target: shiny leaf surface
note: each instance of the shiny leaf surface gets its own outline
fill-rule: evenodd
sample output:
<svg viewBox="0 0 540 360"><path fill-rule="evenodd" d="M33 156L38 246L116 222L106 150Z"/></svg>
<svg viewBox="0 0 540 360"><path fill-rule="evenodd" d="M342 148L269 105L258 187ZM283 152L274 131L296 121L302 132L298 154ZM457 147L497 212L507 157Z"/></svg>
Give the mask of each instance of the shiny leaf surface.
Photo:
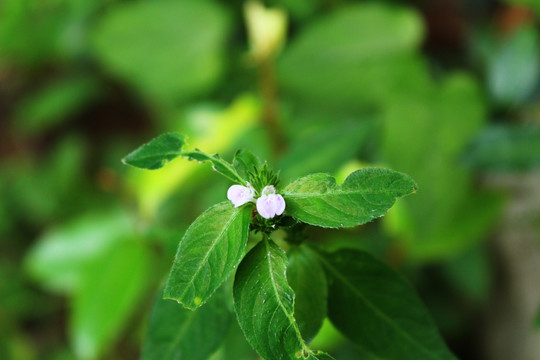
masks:
<svg viewBox="0 0 540 360"><path fill-rule="evenodd" d="M295 294L287 282L286 274L287 258L285 253L273 242L269 240L263 240L251 250L240 265L236 274L233 293L236 313L241 327L249 343L266 360L281 359L288 359L295 360L299 358L310 359L322 359L331 358L325 354L311 351L304 342L297 324L293 316Z"/></svg>
<svg viewBox="0 0 540 360"><path fill-rule="evenodd" d="M251 208L247 206L235 208L228 200L213 206L207 210L194 221L188 229L180 242L174 262L164 292L164 297L168 299L174 299L190 309L194 309L204 304L214 292L228 277L241 260L247 241L249 225L251 218Z"/></svg>
<svg viewBox="0 0 540 360"><path fill-rule="evenodd" d="M413 180L405 174L385 169L368 168L356 171L349 175L343 184L336 184L335 179L327 174L314 174L303 177L288 185L282 192L286 202L286 213L301 221L313 225L336 228L356 226L370 221L383 215L394 203L397 198L410 194L416 191L417 186Z"/></svg>

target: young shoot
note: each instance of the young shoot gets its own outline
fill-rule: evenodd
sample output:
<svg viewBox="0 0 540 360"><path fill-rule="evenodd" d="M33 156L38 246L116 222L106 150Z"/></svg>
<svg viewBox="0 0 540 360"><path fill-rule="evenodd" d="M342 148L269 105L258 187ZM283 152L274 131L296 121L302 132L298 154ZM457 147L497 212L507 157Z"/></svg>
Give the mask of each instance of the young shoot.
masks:
<svg viewBox="0 0 540 360"><path fill-rule="evenodd" d="M309 341L318 331L326 317L346 336L376 358L408 360L429 359L455 359L444 343L424 306L406 280L386 265L365 252L355 249L342 249L331 254L314 246L300 230L308 226L340 229L364 224L385 214L398 198L414 193L418 186L408 175L387 169L367 168L353 172L339 185L330 174L316 173L299 178L282 187L277 173L248 150L238 150L231 164L217 155L211 155L198 150L184 150L185 136L169 132L136 149L124 159L124 163L144 169L157 169L177 157L211 163L214 170L230 180L231 184L222 201L203 212L189 227L180 242L162 297L172 299L205 318L219 318L228 307L227 298L219 288L234 272L233 307L240 326L249 344L265 359L332 359L331 355L309 348ZM172 309L168 303L158 302L151 318L145 350L156 358L165 358L180 345L173 335L161 336L160 327L165 311L187 311L180 307ZM279 228L286 232L287 253L271 239L271 233ZM246 253L249 232L262 232L262 239ZM160 349L169 349L166 354Z"/></svg>

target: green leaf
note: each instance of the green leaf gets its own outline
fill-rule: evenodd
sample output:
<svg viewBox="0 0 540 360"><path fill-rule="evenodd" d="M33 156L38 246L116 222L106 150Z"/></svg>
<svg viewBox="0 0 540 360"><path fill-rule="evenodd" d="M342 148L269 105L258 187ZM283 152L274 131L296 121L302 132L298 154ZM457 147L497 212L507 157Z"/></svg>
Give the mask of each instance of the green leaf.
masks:
<svg viewBox="0 0 540 360"><path fill-rule="evenodd" d="M329 275L329 318L339 330L375 358L392 360L445 359L456 359L447 348L426 308L407 281L393 270L363 251L355 250L342 250L334 253L318 255Z"/></svg>
<svg viewBox="0 0 540 360"><path fill-rule="evenodd" d="M247 206L236 208L228 201L213 206L207 210L193 222L180 242L164 293L165 298L176 300L189 309L194 309L204 304L214 292L227 278L242 258L247 241L251 216L251 207Z"/></svg>
<svg viewBox="0 0 540 360"><path fill-rule="evenodd" d="M70 336L75 352L80 359L98 359L120 334L141 299L145 296L152 268L150 264L151 259L149 250L141 243L132 241L120 243L104 255L87 270L79 288L73 299L70 329Z"/></svg>
<svg viewBox="0 0 540 360"><path fill-rule="evenodd" d="M316 335L326 317L327 307L328 288L325 273L316 255L305 245L291 248L287 253L288 257L287 275L287 279L296 296L294 306L294 315L303 338L308 342Z"/></svg>
<svg viewBox="0 0 540 360"><path fill-rule="evenodd" d="M163 299L161 292L154 305L148 326L148 330L142 353L141 360L172 360L177 359L206 360L220 345L226 337L232 318L232 313L228 306L225 292L219 289L205 306L194 311L187 310L175 301Z"/></svg>
<svg viewBox="0 0 540 360"><path fill-rule="evenodd" d="M287 282L286 273L287 258L285 253L273 242L265 239L255 246L246 256L240 265L236 274L233 291L235 308L239 323L249 343L266 360L281 359L288 359L295 360L299 358L312 359L326 359L324 354L317 355L309 349L302 339L299 328L293 316L295 294Z"/></svg>
<svg viewBox="0 0 540 360"><path fill-rule="evenodd" d="M35 134L46 131L73 116L85 106L99 95L100 91L97 83L94 79L84 76L67 78L48 85L31 95L21 101L15 110L15 125L18 131L26 135L31 134Z"/></svg>
<svg viewBox="0 0 540 360"><path fill-rule="evenodd" d="M81 283L87 268L97 259L101 257L120 242L132 239L134 234L132 221L125 212L118 210L111 210L101 213L89 213L51 229L44 234L26 256L25 267L32 277L38 280L43 285L52 290L67 293L73 293Z"/></svg>
<svg viewBox="0 0 540 360"><path fill-rule="evenodd" d="M236 152L233 162L234 167L240 176L245 179L249 179L249 172L253 173L263 165L260 159L254 154L250 151L245 149L241 149Z"/></svg>
<svg viewBox="0 0 540 360"><path fill-rule="evenodd" d="M475 190L471 190L467 193L462 193L461 196L469 195L466 199L460 198L460 203L455 205L453 212L444 212L446 204L442 202L443 196L440 196L441 214L430 214L429 208L425 207L421 209L415 208L420 212L413 214L419 226L423 216L425 222L441 222L432 227L426 224L430 231L439 230L429 237L420 226L421 233L406 234L407 237L399 237L398 240L405 249L409 260L417 263L450 260L485 240L485 236L493 229L493 225L499 218L505 202L504 196L500 193ZM408 207L409 216L412 209ZM435 202L437 197L430 200ZM456 198L459 193L456 189ZM390 215L384 220L389 220Z"/></svg>
<svg viewBox="0 0 540 360"><path fill-rule="evenodd" d="M247 341L237 321L234 321L225 340L219 350L214 353L208 360L228 360L232 359L243 360L260 360L260 358L256 352L252 348Z"/></svg>
<svg viewBox="0 0 540 360"><path fill-rule="evenodd" d="M186 139L184 135L177 133L166 133L155 138L149 142L141 146L129 154L122 160L125 164L137 167L142 169L155 170L161 168L171 161L180 156L186 157L189 160L201 162L210 162L213 169L230 180L237 183L245 184L247 180L240 176L234 166L224 160L217 154L211 155L196 149L192 151L182 151L182 147L186 144Z"/></svg>
<svg viewBox="0 0 540 360"><path fill-rule="evenodd" d="M494 99L501 104L514 106L518 105L528 99L533 93L538 83L538 77L540 73L540 49L538 43L538 34L534 26L525 26L514 32L505 38L489 52L486 66L487 72L488 87Z"/></svg>
<svg viewBox="0 0 540 360"><path fill-rule="evenodd" d="M54 4L54 9L48 4L42 3L32 6L16 1L2 1L0 7L0 57L5 61L11 64L16 64L24 71L32 71L54 61L58 63L68 60L59 53L60 47L59 41L62 36L62 31L67 31L66 26L68 21L66 9L59 3ZM62 9L65 11L57 11Z"/></svg>
<svg viewBox="0 0 540 360"><path fill-rule="evenodd" d="M540 127L530 126L499 126L490 126L482 131L477 138L472 144L464 156L465 163L471 167L482 170L493 171L526 171L540 166Z"/></svg>
<svg viewBox="0 0 540 360"><path fill-rule="evenodd" d="M383 215L394 203L397 198L413 193L417 187L414 181L407 175L386 169L371 168L356 171L349 175L343 184L338 185L333 177L327 174L315 174L300 178L287 186L282 192L286 202L286 213L308 224L331 228L352 227L365 223Z"/></svg>
<svg viewBox="0 0 540 360"><path fill-rule="evenodd" d="M181 150L185 142L185 137L178 133L166 133L155 138L149 142L141 146L126 156L122 161L126 164L143 169L154 170L162 168L165 165L182 154Z"/></svg>
<svg viewBox="0 0 540 360"><path fill-rule="evenodd" d="M425 81L426 76L425 67L414 53L421 43L424 31L421 17L413 10L398 6L371 2L340 7L339 9L310 23L299 35L294 38L284 53L278 65L280 81L284 89L302 98L321 104L330 104L355 107L379 102L382 98L402 91L404 85L419 78Z"/></svg>
<svg viewBox="0 0 540 360"><path fill-rule="evenodd" d="M246 180L240 176L234 167L228 162L224 160L217 154L211 155L203 152L197 149L193 151L187 151L182 153L182 156L186 156L189 160L193 160L201 162L209 161L212 165L213 169L235 183L246 184Z"/></svg>
<svg viewBox="0 0 540 360"><path fill-rule="evenodd" d="M489 298L494 280L492 277L494 272L490 262L490 258L487 249L483 246L479 246L461 254L442 266L443 273L455 290L461 296L477 304L484 304Z"/></svg>
<svg viewBox="0 0 540 360"><path fill-rule="evenodd" d="M280 7L284 7L293 20L304 20L314 13L319 8L324 4L324 0L313 0L308 2L301 0L278 0L277 2Z"/></svg>
<svg viewBox="0 0 540 360"><path fill-rule="evenodd" d="M215 1L182 1L157 1L120 3L103 13L93 33L93 50L97 58L109 72L136 88L152 101L168 104L178 100L184 101L206 92L215 84L224 68L224 54L229 26L228 14Z"/></svg>
<svg viewBox="0 0 540 360"><path fill-rule="evenodd" d="M470 172L458 162L466 147L474 138L487 118L483 92L473 77L458 72L419 92L402 92L389 100L384 110L381 143L381 156L385 164L408 174L421 184L421 191L413 198L407 198L400 202L403 215L393 232L411 260L422 262L452 257L483 240L496 219L497 201L474 187ZM385 225L395 216L392 209L384 219Z"/></svg>
<svg viewBox="0 0 540 360"><path fill-rule="evenodd" d="M81 203L85 203L85 211L96 206L103 205L103 197L100 201L95 192L91 194L87 186L93 181L84 170L87 163L86 146L80 137L68 135L58 139L53 146L44 151L50 154L37 153L32 156L21 156L6 157L0 175L11 185L2 197L3 205L8 207L12 215L22 216L27 223L42 228L50 224L57 223L60 218L69 218L80 211Z"/></svg>

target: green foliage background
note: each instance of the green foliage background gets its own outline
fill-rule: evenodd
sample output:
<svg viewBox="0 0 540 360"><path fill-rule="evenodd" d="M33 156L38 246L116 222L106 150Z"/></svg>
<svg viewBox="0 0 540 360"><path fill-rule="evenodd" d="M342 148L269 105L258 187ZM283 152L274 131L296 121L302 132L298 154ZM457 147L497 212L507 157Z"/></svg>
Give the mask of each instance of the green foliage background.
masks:
<svg viewBox="0 0 540 360"><path fill-rule="evenodd" d="M348 173L367 166L386 167L409 174L420 185L417 195L400 200L384 218L357 228L337 231L309 230L309 240L329 251L348 248L366 251L402 272L419 292L453 351L462 359L486 359L470 321L481 317L498 287L497 266L489 244L512 197L505 189L488 185L493 177L534 172L540 163L539 89L540 65L538 1L433 1L273 0L265 3L286 10L290 24L282 51L269 62L270 73L250 57L242 1L192 0L3 0L0 9L0 359L118 359L153 358L141 345L148 326L174 327L174 320L188 324L181 334L190 343L213 341L212 332L227 338L210 359L257 359L235 323L227 314L209 319L207 314L178 314L177 320L166 317L168 302L151 310L174 257L178 242L194 218L211 205L224 200L229 183L212 172L210 166L179 160L151 173L125 167L119 160L133 148L159 134L174 131L186 134L190 145L231 159L237 148L248 148L280 170L283 183L314 172L326 172L342 182ZM326 350L338 359L369 359L326 321L318 335L312 332L314 348ZM319 328L309 314L299 314L301 328ZM301 287L302 268L287 275ZM289 261L298 264L310 260L293 257ZM205 360L210 354L200 352L197 356Z"/></svg>

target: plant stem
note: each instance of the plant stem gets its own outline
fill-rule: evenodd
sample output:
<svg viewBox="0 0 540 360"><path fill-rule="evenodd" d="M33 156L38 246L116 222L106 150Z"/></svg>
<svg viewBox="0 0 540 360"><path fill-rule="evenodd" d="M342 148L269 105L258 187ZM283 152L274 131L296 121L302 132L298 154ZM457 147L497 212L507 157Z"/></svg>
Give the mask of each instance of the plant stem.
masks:
<svg viewBox="0 0 540 360"><path fill-rule="evenodd" d="M282 127L280 116L279 102L274 59L270 58L260 62L259 75L259 84L263 103L262 116L262 123L266 130L271 148L273 157L276 158L285 150L286 142Z"/></svg>

